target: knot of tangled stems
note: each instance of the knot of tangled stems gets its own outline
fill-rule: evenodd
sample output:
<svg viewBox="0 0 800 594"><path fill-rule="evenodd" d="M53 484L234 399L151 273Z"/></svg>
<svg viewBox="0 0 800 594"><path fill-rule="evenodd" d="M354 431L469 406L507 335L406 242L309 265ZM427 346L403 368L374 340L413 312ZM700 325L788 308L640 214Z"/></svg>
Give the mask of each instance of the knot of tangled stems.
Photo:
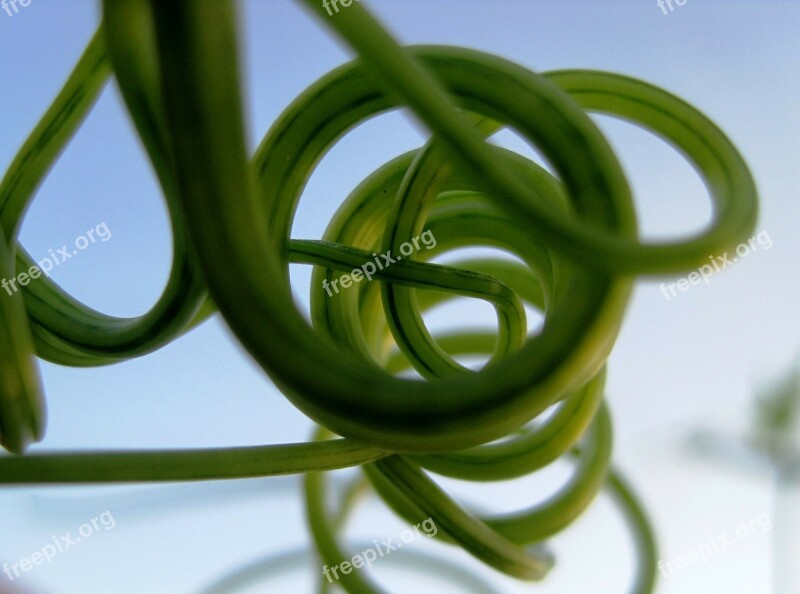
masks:
<svg viewBox="0 0 800 594"><path fill-rule="evenodd" d="M100 366L155 351L219 310L239 340L289 400L321 426L318 442L220 450L44 454L0 459L0 482L11 483L158 481L259 476L304 472L311 530L321 557L332 564L345 557L334 535L349 507L343 503L338 520L328 514L321 471L362 464L370 485L395 512L415 524L429 517L441 529L437 535L503 572L522 579L542 579L553 561L539 544L572 522L606 484L624 507L642 556L634 591L649 592L654 581L654 543L643 514L625 482L610 468L611 424L603 399L605 363L617 335L636 275L686 271L747 238L755 223L757 201L753 179L737 150L714 124L686 102L645 82L611 73L579 70L537 73L492 55L456 47L400 47L359 4L332 20L314 0L302 0L358 52L359 58L332 71L302 93L275 122L251 159L246 155L233 12L229 2L104 1L104 21L59 95L15 158L0 187L0 266L27 269L31 257L15 243L21 218L39 185L113 73L159 180L171 216L174 257L164 294L146 315L130 319L112 318L84 306L47 278L0 302L0 361L4 383L0 396L0 438L15 453L43 435L44 410L33 354L61 365ZM714 205L714 220L705 232L682 242L650 244L639 241L631 191L615 155L586 112L620 117L665 138L687 157L703 177ZM345 198L320 241L291 239L293 217L304 188L317 163L341 137L372 116L405 106L433 133L427 145L400 156L374 171ZM425 471L472 481L507 480L527 475L569 454L577 459L573 476L555 496L528 509L484 518L464 510ZM497 333L466 329L434 337L425 326L421 313L449 300L466 297L486 300L497 310ZM554 173L515 153L486 143L488 136L511 127L539 148ZM313 264L310 326L293 300L288 272L289 263ZM508 251L518 259L474 258L442 265L426 262L442 253L478 245ZM345 271L377 281L358 283L332 298L328 289ZM376 592L367 578L351 573L340 584L350 592ZM542 330L529 336L524 306L543 312ZM456 360L464 356L489 356L481 370L469 370ZM404 247L427 237L425 253ZM411 369L423 379L403 377Z"/></svg>

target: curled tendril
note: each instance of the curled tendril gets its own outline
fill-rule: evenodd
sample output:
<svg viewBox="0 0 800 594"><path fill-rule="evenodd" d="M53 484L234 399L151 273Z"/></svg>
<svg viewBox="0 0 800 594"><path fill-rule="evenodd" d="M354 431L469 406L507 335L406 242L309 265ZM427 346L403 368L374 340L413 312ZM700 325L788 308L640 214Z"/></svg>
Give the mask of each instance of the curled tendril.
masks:
<svg viewBox="0 0 800 594"><path fill-rule="evenodd" d="M395 513L413 523L430 516L441 529L439 536L499 570L522 579L542 579L553 562L541 543L570 524L606 485L619 502L633 530L641 559L633 591L651 592L655 579L653 538L644 515L628 487L610 466L612 433L608 410L602 401L606 360L615 341L636 274L662 274L693 268L749 236L758 210L754 182L737 150L710 120L682 100L642 81L601 71L560 71L538 74L495 56L461 48L429 46L402 48L356 3L337 19L327 19L315 0L300 0L351 45L360 58L329 73L301 94L274 123L251 159L246 158L233 12L230 2L103 0L104 21L57 98L19 152L0 185L0 263L27 270L32 260L16 240L22 217L35 192L113 73L160 183L170 213L175 257L162 297L147 314L130 320L107 316L78 302L47 277L0 301L0 435L5 448L16 453L43 434L44 410L33 354L60 365L100 366L151 352L172 341L219 310L240 341L291 402L339 440L218 450L38 454L0 458L0 483L171 481L305 473L310 528L321 558L332 564L347 558L335 535L351 506L344 504L338 519L327 511L322 471L362 464L367 481ZM614 153L586 112L604 113L634 123L670 141L701 173L714 203L714 220L705 232L683 242L648 244L639 242L632 194ZM293 217L304 188L317 163L340 138L365 120L404 105L433 133L427 145L396 158L373 172L344 200L320 241L291 239ZM483 517L467 511L430 478L428 472L471 481L507 480L527 475L565 456L576 460L572 479L548 500L515 512ZM436 248L375 272L375 282L359 284L330 300L318 286L419 234L425 228L437 238ZM497 333L474 329L432 336L421 313L459 296L485 300L496 308ZM554 174L517 154L484 142L503 127L513 128L541 149ZM288 263L313 264L310 326L291 298ZM477 245L498 248L518 256L518 261L475 258L444 265L424 261L453 250ZM378 587L354 572L340 583L349 592L376 592ZM525 305L544 313L542 331L528 337ZM490 356L478 372L461 366L457 356ZM403 378L406 370L416 370L423 380Z"/></svg>

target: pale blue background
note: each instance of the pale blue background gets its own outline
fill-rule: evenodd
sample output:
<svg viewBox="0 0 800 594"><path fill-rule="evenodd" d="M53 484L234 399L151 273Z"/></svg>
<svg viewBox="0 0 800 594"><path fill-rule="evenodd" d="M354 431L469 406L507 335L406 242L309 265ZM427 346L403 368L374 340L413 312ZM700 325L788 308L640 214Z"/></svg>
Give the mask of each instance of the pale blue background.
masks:
<svg viewBox="0 0 800 594"><path fill-rule="evenodd" d="M678 94L705 111L728 133L750 163L762 196L762 213L757 229L769 232L773 248L754 252L730 270L666 302L653 279L640 282L611 361L608 392L617 431L615 459L641 492L658 528L664 559L680 556L764 513L772 514L770 477L696 461L679 448L685 433L702 426L733 434L748 426L753 389L788 366L800 348L797 312L800 203L797 199L800 126L798 55L800 8L797 2L691 0L665 17L654 1L544 1L387 0L366 2L403 42L463 45L496 53L534 69L597 68L641 77ZM0 489L0 559L14 562L108 509L117 524L25 575L22 583L32 591L58 594L193 593L225 571L265 553L303 545L307 540L299 490L292 478L169 487ZM280 395L216 319L151 356L103 369L71 369L41 364L51 418L41 449L221 446L306 440L312 425ZM25 220L21 241L37 259L105 220L114 237L91 247L54 271L54 278L82 300L112 315L142 314L157 298L168 272L170 248L166 210L114 86L110 85L39 193ZM4 170L61 85L98 23L97 2L79 0L35 0L13 18L0 11L0 169ZM320 24L288 0L250 0L242 12L249 139L253 147L282 110L309 83L350 57ZM599 118L631 177L646 237L678 236L702 228L711 215L703 187L689 167L659 141L626 125ZM589 513L551 544L560 562L548 580L534 588L541 593L626 592L632 566L629 539L615 511L603 495ZM423 141L424 135L397 114L375 121L346 139L320 166L298 211L295 237L318 238L342 197L377 165ZM661 582L660 593L770 592L770 533L756 532L744 541ZM567 467L557 466L535 477L508 484L475 487L446 481L463 499L500 512L541 500L566 475ZM399 534L405 526L372 503L357 515L354 533L367 541ZM394 592L444 592L444 587L411 574L393 574L388 561L379 571L394 578ZM307 577L255 588L253 592L311 592ZM498 592L527 592L532 587L496 576ZM306 303L308 270L296 270L298 299ZM460 311L491 318L491 311L467 304Z"/></svg>

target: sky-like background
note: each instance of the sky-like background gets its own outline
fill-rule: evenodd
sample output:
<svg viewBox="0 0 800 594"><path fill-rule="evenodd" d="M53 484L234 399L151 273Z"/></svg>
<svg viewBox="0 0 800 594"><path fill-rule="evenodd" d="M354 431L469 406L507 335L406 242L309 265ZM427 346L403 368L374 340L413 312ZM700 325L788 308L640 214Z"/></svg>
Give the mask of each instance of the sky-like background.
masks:
<svg viewBox="0 0 800 594"><path fill-rule="evenodd" d="M663 560L676 558L765 514L775 520L771 475L694 458L682 445L690 432L704 428L732 437L748 429L754 391L789 367L800 351L800 323L797 316L800 202L800 136L799 3L762 0L688 1L665 16L654 1L548 0L363 0L402 42L466 46L494 53L536 70L591 68L632 75L672 91L704 111L730 136L750 165L762 198L757 230L770 236L771 248L755 250L733 267L669 301L657 289L662 279L639 280L610 364L607 392L616 428L615 461L639 490L657 527ZM116 522L18 581L34 592L57 594L195 593L228 570L264 555L308 544L298 481L284 478L161 487L0 488L0 561L15 562L108 509ZM31 450L220 446L305 441L312 424L287 402L241 348L218 316L188 335L151 355L106 368L77 370L41 363L49 410L47 438ZM141 315L155 302L167 278L171 247L167 213L151 171L112 82L47 179L26 215L20 239L36 260L105 221L113 236L53 270L53 278L77 297L106 313L123 316ZM0 10L0 169L5 169L64 81L100 21L97 1L34 0L12 18ZM313 17L289 0L248 0L240 9L248 135L253 148L291 100L320 76L353 56ZM704 187L689 165L663 142L627 124L597 116L630 178L645 238L679 237L703 229L712 213ZM294 237L319 238L343 197L376 166L426 141L425 133L399 114L390 114L364 126L340 142L315 172L297 212ZM559 564L546 581L534 587L543 594L628 591L633 555L622 520L603 494L587 514L551 543ZM772 592L773 529L755 528L739 542L661 581L661 594L722 592L764 594ZM566 475L568 466L560 466L509 484L476 486L443 481L465 501L497 511L517 509L545 497ZM368 542L400 533L405 526L373 501L356 515L352 535ZM390 562L376 572L398 592L458 592ZM311 566L246 592L309 592ZM462 553L450 554L493 580L498 593L532 591L531 587L484 570ZM436 321L457 326L461 315L491 319L491 311L467 304ZM308 269L292 270L299 302L307 303ZM449 554L447 549L420 541L418 550ZM508 146L529 151L517 138L507 135Z"/></svg>

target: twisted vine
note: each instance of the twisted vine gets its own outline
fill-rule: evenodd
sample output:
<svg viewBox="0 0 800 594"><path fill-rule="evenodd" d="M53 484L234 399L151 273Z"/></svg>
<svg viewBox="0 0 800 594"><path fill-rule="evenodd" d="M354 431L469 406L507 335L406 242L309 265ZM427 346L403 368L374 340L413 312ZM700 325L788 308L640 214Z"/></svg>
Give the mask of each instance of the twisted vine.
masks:
<svg viewBox="0 0 800 594"><path fill-rule="evenodd" d="M239 340L288 399L324 429L309 443L209 450L38 454L0 457L0 483L93 483L197 480L304 473L310 527L320 558L333 565L347 557L336 535L353 505L344 501L338 515L327 510L323 471L362 465L366 480L391 509L412 523L431 517L441 529L440 537L500 571L522 579L542 579L554 562L541 543L570 525L606 485L632 527L641 561L632 591L651 592L655 581L655 544L646 518L628 486L610 466L612 430L603 396L606 360L615 341L636 275L672 273L693 268L747 238L757 215L756 190L745 162L724 134L705 116L679 98L639 80L606 72L571 70L538 74L490 54L459 48L434 46L402 47L357 3L333 20L315 0L300 0L355 50L359 58L332 71L303 92L274 123L251 158L246 154L232 5L225 1L103 0L103 21L59 95L18 153L0 186L0 275L28 268L33 261L16 240L24 213L47 174L113 74L160 183L170 214L174 255L169 279L159 300L147 314L130 320L108 316L79 303L47 277L0 301L0 440L14 454L43 435L44 407L34 356L68 366L102 366L155 351L220 311ZM714 221L705 231L686 241L654 244L639 241L631 191L615 155L586 112L609 114L647 129L672 143L702 174L714 206ZM431 132L430 142L379 167L345 198L321 240L291 239L292 222L304 187L315 166L341 137L367 119L405 105ZM528 475L563 457L575 460L573 476L552 498L513 513L486 517L473 514L449 496L428 473L475 481L507 480ZM497 333L469 329L433 337L421 313L457 297L483 298L497 309ZM376 282L359 284L331 299L315 287L400 245L425 229L436 235L436 248L374 273ZM488 137L504 127L513 127L541 150L555 174L519 155L486 143ZM313 264L310 326L293 302L288 263ZM518 256L519 262L479 257L445 265L425 261L455 249L478 245L502 249ZM350 593L372 593L380 588L354 571L339 582ZM528 337L524 305L544 312L542 331ZM488 354L489 362L478 371L466 369L456 357ZM413 369L424 379L402 377ZM531 422L553 408L545 421Z"/></svg>

